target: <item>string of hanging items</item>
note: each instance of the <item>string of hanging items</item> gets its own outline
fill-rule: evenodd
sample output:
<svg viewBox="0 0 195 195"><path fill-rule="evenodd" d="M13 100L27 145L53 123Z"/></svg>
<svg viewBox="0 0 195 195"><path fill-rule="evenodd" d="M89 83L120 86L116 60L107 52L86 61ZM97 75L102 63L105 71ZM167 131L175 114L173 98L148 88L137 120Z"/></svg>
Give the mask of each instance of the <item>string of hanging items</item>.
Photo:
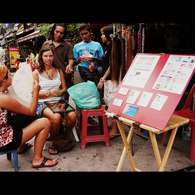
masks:
<svg viewBox="0 0 195 195"><path fill-rule="evenodd" d="M120 82L122 80L130 66L136 53L144 53L145 32L145 28L143 23L139 23L139 27L137 33L136 30L135 25L131 25L118 23L114 23L113 26L113 34L109 35L112 39L112 46L111 59L112 79L114 81Z"/></svg>

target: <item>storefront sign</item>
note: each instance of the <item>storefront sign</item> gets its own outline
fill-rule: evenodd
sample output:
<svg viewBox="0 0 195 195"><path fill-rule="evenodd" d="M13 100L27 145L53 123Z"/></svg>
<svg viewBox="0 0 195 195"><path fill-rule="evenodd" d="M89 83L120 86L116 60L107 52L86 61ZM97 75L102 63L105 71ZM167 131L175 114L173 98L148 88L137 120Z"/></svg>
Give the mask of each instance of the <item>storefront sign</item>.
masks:
<svg viewBox="0 0 195 195"><path fill-rule="evenodd" d="M9 51L10 63L10 68L16 68L16 66L15 62L17 58L17 55L19 55L19 48L17 47L9 47Z"/></svg>

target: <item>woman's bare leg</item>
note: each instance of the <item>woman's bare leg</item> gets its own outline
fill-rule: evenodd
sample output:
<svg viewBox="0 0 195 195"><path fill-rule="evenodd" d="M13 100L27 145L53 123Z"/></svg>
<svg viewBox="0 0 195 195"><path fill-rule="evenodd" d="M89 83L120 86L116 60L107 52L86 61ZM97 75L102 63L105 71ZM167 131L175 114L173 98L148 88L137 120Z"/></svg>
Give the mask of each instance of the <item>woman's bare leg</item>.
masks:
<svg viewBox="0 0 195 195"><path fill-rule="evenodd" d="M49 119L51 123L51 127L50 132L51 136L54 136L58 134L60 127L60 123L61 115L58 113L54 113L48 108L46 108L43 112L43 116L48 118Z"/></svg>
<svg viewBox="0 0 195 195"><path fill-rule="evenodd" d="M65 127L66 125L66 133L69 138L72 131L73 127L74 127L76 122L77 116L76 112L72 111L67 113L67 119Z"/></svg>
<svg viewBox="0 0 195 195"><path fill-rule="evenodd" d="M48 118L50 120L51 124L50 135L53 136L57 135L59 131L60 127L60 123L61 115L58 113L54 113L48 108L46 108L43 112L43 116ZM52 141L51 141L49 150L50 154L56 154L59 152L54 148L53 143Z"/></svg>
<svg viewBox="0 0 195 195"><path fill-rule="evenodd" d="M51 127L50 121L46 118L41 118L36 120L29 125L27 127L23 128L23 133L21 145L22 145L36 135L34 146L34 155L32 163L34 165L38 165L42 162L44 157L42 155L43 146L47 138L48 134L50 130L50 125ZM47 165L51 165L55 163L57 161L55 160L48 160L46 164Z"/></svg>

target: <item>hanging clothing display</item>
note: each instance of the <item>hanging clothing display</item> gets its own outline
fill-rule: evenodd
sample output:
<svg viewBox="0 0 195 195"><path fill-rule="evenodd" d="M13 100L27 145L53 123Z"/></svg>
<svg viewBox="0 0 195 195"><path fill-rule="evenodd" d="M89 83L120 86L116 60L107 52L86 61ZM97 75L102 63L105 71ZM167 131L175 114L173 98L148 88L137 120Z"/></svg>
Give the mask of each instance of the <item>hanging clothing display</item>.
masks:
<svg viewBox="0 0 195 195"><path fill-rule="evenodd" d="M135 27L135 25L122 24L118 23L114 23L113 26L113 34L111 35L112 41L111 63L112 76L111 77L112 81L117 81L118 83L123 79L133 60L134 56L138 53L144 53L145 41L145 27L143 23L139 24L138 28Z"/></svg>

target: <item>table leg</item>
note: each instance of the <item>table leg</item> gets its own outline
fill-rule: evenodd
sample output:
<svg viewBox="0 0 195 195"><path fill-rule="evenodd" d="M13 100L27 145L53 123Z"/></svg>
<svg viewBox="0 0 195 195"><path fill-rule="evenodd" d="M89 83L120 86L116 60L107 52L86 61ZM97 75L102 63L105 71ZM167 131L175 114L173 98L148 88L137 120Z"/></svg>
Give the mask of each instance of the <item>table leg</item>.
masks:
<svg viewBox="0 0 195 195"><path fill-rule="evenodd" d="M130 148L129 147L129 143L128 145L127 139L124 132L122 125L122 123L118 120L116 120L120 133L123 140L123 142L124 144L129 158L133 171L138 171L140 170L135 167L135 163L134 163Z"/></svg>
<svg viewBox="0 0 195 195"><path fill-rule="evenodd" d="M177 127L173 129L169 139L167 147L162 161L161 165L159 169L159 171L164 171L164 169L166 165L170 152L175 138L178 128L179 127Z"/></svg>
<svg viewBox="0 0 195 195"><path fill-rule="evenodd" d="M125 157L126 155L126 147L124 146L122 154L117 167L116 171L120 171ZM133 134L134 128L134 126L131 126L127 139L128 145L130 142Z"/></svg>
<svg viewBox="0 0 195 195"><path fill-rule="evenodd" d="M156 159L159 171L164 171L164 169L166 165L168 159L175 137L178 127L177 127L173 129L170 137L168 143L167 147L165 151L165 153L163 157L163 158L162 162L161 159L160 154L158 146L156 139L155 133L154 133L150 131L149 132L152 144Z"/></svg>
<svg viewBox="0 0 195 195"><path fill-rule="evenodd" d="M154 132L149 131L150 136L153 148L157 163L158 167L159 170L160 168L161 162L161 158L158 146L155 134Z"/></svg>

